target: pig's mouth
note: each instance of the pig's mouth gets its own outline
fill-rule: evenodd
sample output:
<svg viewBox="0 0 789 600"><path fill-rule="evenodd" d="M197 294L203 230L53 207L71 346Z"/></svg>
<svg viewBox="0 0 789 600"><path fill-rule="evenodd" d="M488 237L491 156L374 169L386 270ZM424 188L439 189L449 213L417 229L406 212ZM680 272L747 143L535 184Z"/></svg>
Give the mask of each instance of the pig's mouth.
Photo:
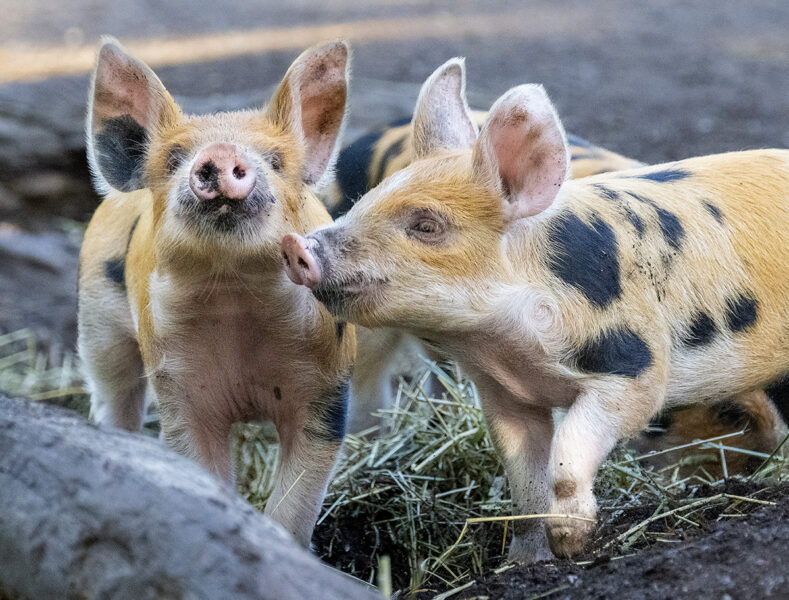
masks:
<svg viewBox="0 0 789 600"><path fill-rule="evenodd" d="M315 298L325 305L330 312L337 316L346 316L349 312L359 308L361 304L366 304L373 301L376 295L388 283L387 279L370 277L365 275L358 275L339 281L322 281L311 290Z"/></svg>
<svg viewBox="0 0 789 600"><path fill-rule="evenodd" d="M268 190L257 187L244 199L227 198L221 195L211 199L199 201L187 187L179 195L179 211L183 218L199 231L205 233L212 233L245 237L254 233L256 219L261 213L265 213L275 201Z"/></svg>

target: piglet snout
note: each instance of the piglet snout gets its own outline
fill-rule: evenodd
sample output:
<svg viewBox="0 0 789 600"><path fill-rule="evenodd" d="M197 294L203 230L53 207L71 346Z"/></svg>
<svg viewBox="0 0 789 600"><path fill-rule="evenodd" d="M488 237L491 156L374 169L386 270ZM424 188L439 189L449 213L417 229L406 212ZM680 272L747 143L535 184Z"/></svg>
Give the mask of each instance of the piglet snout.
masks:
<svg viewBox="0 0 789 600"><path fill-rule="evenodd" d="M297 284L306 286L311 289L318 285L321 280L321 269L313 250L318 244L317 240L310 238L305 238L295 233L285 235L282 241L282 249L286 272L291 280Z"/></svg>
<svg viewBox="0 0 789 600"><path fill-rule="evenodd" d="M214 143L202 150L193 163L189 179L190 186L197 198L204 201L211 200L219 196L232 200L245 200L252 191L256 183L256 173L253 165L242 149L233 144L225 143Z"/></svg>

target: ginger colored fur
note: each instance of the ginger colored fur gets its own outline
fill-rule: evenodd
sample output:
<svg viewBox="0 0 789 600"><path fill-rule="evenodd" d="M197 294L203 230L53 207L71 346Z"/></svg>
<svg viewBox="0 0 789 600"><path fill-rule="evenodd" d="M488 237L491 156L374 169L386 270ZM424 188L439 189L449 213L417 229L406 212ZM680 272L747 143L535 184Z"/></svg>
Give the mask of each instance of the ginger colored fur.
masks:
<svg viewBox="0 0 789 600"><path fill-rule="evenodd" d="M307 545L343 437L346 384L355 354L355 328L339 323L302 288L292 284L282 273L279 243L284 234L294 229L304 232L332 221L311 187L331 168L344 113L348 49L342 42L308 50L292 65L270 105L264 109L200 116L184 116L151 70L109 40L100 49L88 119L89 156L99 189L107 193L87 228L81 253L79 284L79 348L91 394L92 415L97 421L137 431L141 426L146 394L159 403L163 440L172 448L195 459L225 480L233 481L234 462L230 454L230 430L233 423L272 419L280 435L282 454L272 499L265 511ZM200 202L190 190L190 169L199 151L220 143L246 154L265 206L229 231L214 228L200 216L187 218ZM134 133L145 129L144 140Z"/></svg>
<svg viewBox="0 0 789 600"><path fill-rule="evenodd" d="M571 157L560 121L540 86L518 86L498 100L472 147L441 147L443 141L462 138L471 119L462 97L441 83L448 73L463 76L451 60L425 82L415 114L415 127L427 116L430 127L459 128L460 133L439 131L429 143L415 147L417 161L383 181L334 224L314 231L298 244L314 266L308 276L293 272L291 279L308 281L313 293L337 316L366 327L392 327L406 330L455 359L478 385L490 431L507 467L516 513L568 514L592 520L597 515L592 482L600 464L619 439L638 434L660 410L750 393L782 379L789 370L789 337L782 335L789 323L789 249L782 237L789 224L789 150L764 150L721 154L566 181ZM555 555L569 556L581 551L594 526L590 521L553 517L546 520L548 540ZM526 561L546 556L545 540L534 522L517 523L510 557ZM569 410L554 433L551 410L560 406Z"/></svg>
<svg viewBox="0 0 789 600"><path fill-rule="evenodd" d="M416 341L401 330L386 328L368 329L360 326L358 333L360 359L356 364L352 378L353 396L350 426L352 430L362 430L376 423L369 414L391 405L392 389L391 378L406 366L412 370L423 366L414 356L420 349ZM345 191L333 183L325 200L336 218L351 208L356 199L348 196L356 189L370 191L387 178L411 164L415 159L413 143L413 123L409 122L391 126L369 136L378 136L367 155L364 149L365 139L361 138L342 151L338 163L338 181L352 182ZM782 437L783 422L765 393L749 393L722 401L739 407L745 414L746 432L731 442L736 446L764 453L770 453ZM698 407L675 414L663 435L647 437L641 435L632 442L644 452L712 437L737 430L733 425L721 422L713 408ZM570 177L574 179L643 166L640 162L595 145L573 135L568 135L570 158ZM758 463L744 459L746 455L729 452L727 456L729 474L746 473ZM478 127L482 127L488 115L486 111L470 111L471 118ZM442 360L441 354L427 350L427 355L434 360ZM719 464L711 469L721 469ZM356 181L361 176L364 182Z"/></svg>

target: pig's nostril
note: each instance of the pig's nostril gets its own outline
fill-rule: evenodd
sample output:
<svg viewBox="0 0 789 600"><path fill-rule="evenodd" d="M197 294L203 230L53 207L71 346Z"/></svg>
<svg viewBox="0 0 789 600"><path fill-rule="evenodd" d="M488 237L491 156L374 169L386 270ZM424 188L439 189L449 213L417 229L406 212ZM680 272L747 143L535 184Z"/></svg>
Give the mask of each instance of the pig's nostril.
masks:
<svg viewBox="0 0 789 600"><path fill-rule="evenodd" d="M287 266L290 266L291 264L288 256L286 252L283 252L283 258Z"/></svg>
<svg viewBox="0 0 789 600"><path fill-rule="evenodd" d="M199 180L203 183L207 183L212 180L215 179L218 174L218 169L212 161L206 161L196 173Z"/></svg>
<svg viewBox="0 0 789 600"><path fill-rule="evenodd" d="M308 268L308 264L306 262L303 258L299 257L298 262L299 266L300 266L306 269Z"/></svg>
<svg viewBox="0 0 789 600"><path fill-rule="evenodd" d="M235 166L232 172L234 177L237 179L242 179L244 178L246 174L244 169L238 166Z"/></svg>

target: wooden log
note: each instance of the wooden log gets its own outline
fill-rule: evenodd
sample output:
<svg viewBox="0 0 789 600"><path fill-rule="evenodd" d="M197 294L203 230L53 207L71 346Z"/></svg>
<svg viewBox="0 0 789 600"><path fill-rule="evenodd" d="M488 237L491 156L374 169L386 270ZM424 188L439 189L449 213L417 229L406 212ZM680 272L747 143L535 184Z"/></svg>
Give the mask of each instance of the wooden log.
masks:
<svg viewBox="0 0 789 600"><path fill-rule="evenodd" d="M219 481L194 462L167 449L154 439L90 424L76 414L52 407L0 397L0 597L43 599L54 598L183 599L373 599L382 597L327 567L299 545L281 527L249 506L231 487Z"/></svg>

